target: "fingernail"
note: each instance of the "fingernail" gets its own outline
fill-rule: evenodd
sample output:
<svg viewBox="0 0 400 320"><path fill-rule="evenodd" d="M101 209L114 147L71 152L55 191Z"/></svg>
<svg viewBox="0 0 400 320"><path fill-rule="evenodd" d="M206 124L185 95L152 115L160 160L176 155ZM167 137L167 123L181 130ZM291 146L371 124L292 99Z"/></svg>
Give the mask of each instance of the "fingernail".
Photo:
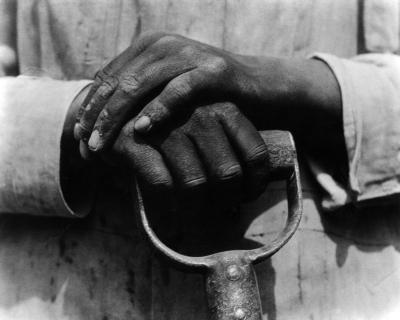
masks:
<svg viewBox="0 0 400 320"><path fill-rule="evenodd" d="M142 132L146 132L150 130L151 128L151 121L149 117L147 116L141 116L140 118L135 121L134 128L137 131Z"/></svg>
<svg viewBox="0 0 400 320"><path fill-rule="evenodd" d="M100 140L100 135L98 131L96 129L91 135L88 144L89 148L94 151L97 149L98 149Z"/></svg>
<svg viewBox="0 0 400 320"><path fill-rule="evenodd" d="M80 124L78 123L76 123L74 127L73 134L74 134L74 138L77 140L80 140Z"/></svg>
<svg viewBox="0 0 400 320"><path fill-rule="evenodd" d="M83 141L80 141L79 146L79 150L81 155L83 159L88 160L90 159L90 153L87 146L86 145Z"/></svg>

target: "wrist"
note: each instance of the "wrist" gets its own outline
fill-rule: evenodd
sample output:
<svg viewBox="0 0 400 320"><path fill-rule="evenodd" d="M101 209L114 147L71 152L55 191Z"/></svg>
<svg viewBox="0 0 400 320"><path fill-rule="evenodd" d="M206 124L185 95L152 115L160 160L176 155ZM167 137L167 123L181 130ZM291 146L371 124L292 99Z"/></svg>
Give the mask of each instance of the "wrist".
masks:
<svg viewBox="0 0 400 320"><path fill-rule="evenodd" d="M334 144L342 139L343 124L342 117L342 105L340 88L336 78L332 71L323 61L314 59L292 60L292 68L297 75L297 86L299 101L297 104L293 104L292 111L296 119L292 129L310 147Z"/></svg>
<svg viewBox="0 0 400 320"><path fill-rule="evenodd" d="M241 92L240 101L240 108L253 123L260 129L275 129L288 130L292 131L294 125L291 120L299 108L299 104L304 105L307 96L307 85L305 85L298 64L289 59L285 59L272 57L241 57L243 64L243 81L241 81L239 92Z"/></svg>
<svg viewBox="0 0 400 320"><path fill-rule="evenodd" d="M241 110L259 130L275 129L291 131L298 145L309 153L340 154L345 154L342 117L342 105L340 88L335 76L329 67L323 61L314 59L288 59L268 57L264 58L250 58L245 61L247 78L244 82L242 99L239 106Z"/></svg>
<svg viewBox="0 0 400 320"><path fill-rule="evenodd" d="M266 57L260 58L249 57L246 63L246 79L242 88L242 111L262 129L276 129L289 130L295 133L304 131L310 123L314 126L316 118L323 122L330 122L341 123L341 102L340 89L333 73L325 63L319 60L309 59L297 59Z"/></svg>

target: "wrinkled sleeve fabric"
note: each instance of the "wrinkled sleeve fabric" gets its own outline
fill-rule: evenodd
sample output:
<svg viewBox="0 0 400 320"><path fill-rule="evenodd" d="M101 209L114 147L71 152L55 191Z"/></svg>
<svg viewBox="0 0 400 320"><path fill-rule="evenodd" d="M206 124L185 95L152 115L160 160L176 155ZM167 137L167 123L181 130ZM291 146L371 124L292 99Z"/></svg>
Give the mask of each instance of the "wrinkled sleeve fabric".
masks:
<svg viewBox="0 0 400 320"><path fill-rule="evenodd" d="M0 213L16 213L49 216L84 216L88 211L89 207L83 205L79 211L73 211L64 198L60 183L60 145L63 127L67 112L73 100L79 92L89 85L89 81L58 81L50 79L21 76L17 77L0 77Z"/></svg>
<svg viewBox="0 0 400 320"><path fill-rule="evenodd" d="M323 204L328 209L333 209L351 201L359 205L371 202L365 201L389 196L400 193L400 57L393 54L366 54L357 56L352 59L343 59L327 54L316 54L311 58L323 60L331 69L337 78L341 91L343 111L343 127L348 159L349 170L348 175L349 186L340 187L321 170L317 174L317 178L325 188L330 196Z"/></svg>

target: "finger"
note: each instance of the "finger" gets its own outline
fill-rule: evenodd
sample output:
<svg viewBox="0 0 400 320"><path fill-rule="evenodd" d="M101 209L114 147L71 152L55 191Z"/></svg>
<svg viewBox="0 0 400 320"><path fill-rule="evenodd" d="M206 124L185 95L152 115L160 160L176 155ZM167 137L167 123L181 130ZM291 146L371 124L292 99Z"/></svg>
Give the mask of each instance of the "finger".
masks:
<svg viewBox="0 0 400 320"><path fill-rule="evenodd" d="M82 141L80 141L79 144L79 151L82 158L86 160L90 160L91 157L90 154L89 150L86 144Z"/></svg>
<svg viewBox="0 0 400 320"><path fill-rule="evenodd" d="M180 201L184 201L188 205L192 207L200 205L205 198L206 184L207 180L206 175L202 167L201 161L195 147L192 142L182 131L177 130L169 134L167 138L158 145L165 161L173 177L175 188L179 191L180 197Z"/></svg>
<svg viewBox="0 0 400 320"><path fill-rule="evenodd" d="M237 108L231 104L221 104L215 109L220 111L220 119L226 133L232 144L237 152L241 162L243 173L243 195L246 200L251 200L256 198L266 189L269 174L269 170L267 164L268 155L267 148L261 136L251 122L239 112Z"/></svg>
<svg viewBox="0 0 400 320"><path fill-rule="evenodd" d="M133 170L143 192L144 197L150 200L146 203L158 204L158 208L171 208L173 196L173 179L160 153L138 136L132 135L126 133L132 131L129 127L133 127L133 124L128 123L118 138L113 148L114 152L118 154Z"/></svg>
<svg viewBox="0 0 400 320"><path fill-rule="evenodd" d="M89 101L85 104L86 100L84 103L85 107L80 107L79 123L76 124L74 130L74 135L87 142L92 130L93 124L97 118L98 115L111 95L112 95L114 91L118 85L118 79L113 76L109 76L99 85L96 91L92 94L90 98L88 97L93 88L92 87L90 92L85 100L88 99Z"/></svg>
<svg viewBox="0 0 400 320"><path fill-rule="evenodd" d="M84 105L85 107L80 109L78 132L82 140L87 141L91 134L94 125L96 121L108 100L119 86L119 79L122 78L121 83L122 89L126 89L127 93L135 91L140 86L135 75L140 66L151 63L154 59L158 59L153 55L144 55L133 61L129 65L125 65L121 73L117 70L113 73L106 71L106 69L102 70L96 77L98 83L97 88ZM131 106L125 106L128 108Z"/></svg>
<svg viewBox="0 0 400 320"><path fill-rule="evenodd" d="M197 96L205 86L201 72L197 70L198 71L187 72L175 78L167 84L161 93L147 105L143 109L138 116L135 125L135 130L142 133L146 133L159 127L166 123L170 118L177 114L179 109L186 105L191 105L190 100Z"/></svg>
<svg viewBox="0 0 400 320"><path fill-rule="evenodd" d="M210 183L214 200L223 205L235 203L240 193L242 172L240 164L225 134L221 125L214 119L198 117L194 115L196 118L188 129L186 133L194 142L203 162L203 165L207 174L207 178Z"/></svg>
<svg viewBox="0 0 400 320"><path fill-rule="evenodd" d="M130 61L145 51L147 47L161 38L166 34L162 32L158 32L154 33L145 34L136 40L125 50L115 59L114 59L98 72L96 74L91 88L87 96L83 102L78 112L77 119L77 123L74 130L74 136L79 137L86 135L86 139L88 137L88 133L79 124L80 120L92 98L102 84L106 81L111 82L107 79L119 70ZM102 94L108 90L106 83L106 87L102 89ZM101 109L100 105L97 109ZM95 113L96 109L92 112Z"/></svg>
<svg viewBox="0 0 400 320"><path fill-rule="evenodd" d="M182 61L172 60L168 62L158 61L149 65L139 62L134 66L125 71L121 81L117 89L104 106L93 126L93 131L89 142L89 146L92 151L100 152L107 146L111 144L125 122L135 116L140 110L145 99L152 95L163 84L180 75L193 69L195 66L187 65L182 65Z"/></svg>

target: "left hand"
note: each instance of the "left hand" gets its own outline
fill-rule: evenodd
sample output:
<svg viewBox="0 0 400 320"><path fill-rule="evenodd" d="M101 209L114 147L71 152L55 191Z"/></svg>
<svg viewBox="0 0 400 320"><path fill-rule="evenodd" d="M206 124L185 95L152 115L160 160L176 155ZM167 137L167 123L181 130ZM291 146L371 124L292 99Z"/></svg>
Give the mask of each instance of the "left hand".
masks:
<svg viewBox="0 0 400 320"><path fill-rule="evenodd" d="M242 100L249 102L245 93L251 91L257 77L250 76L254 72L241 56L177 35L168 35L161 33L143 35L133 44L97 74L91 90L80 111L79 122L76 127L75 133L77 137L85 141L89 141L89 147L92 151L99 152L103 150L105 146L110 145L124 124L139 113L135 126L136 130L143 133L158 127L173 115L181 115L200 100L205 100L213 102Z"/></svg>

